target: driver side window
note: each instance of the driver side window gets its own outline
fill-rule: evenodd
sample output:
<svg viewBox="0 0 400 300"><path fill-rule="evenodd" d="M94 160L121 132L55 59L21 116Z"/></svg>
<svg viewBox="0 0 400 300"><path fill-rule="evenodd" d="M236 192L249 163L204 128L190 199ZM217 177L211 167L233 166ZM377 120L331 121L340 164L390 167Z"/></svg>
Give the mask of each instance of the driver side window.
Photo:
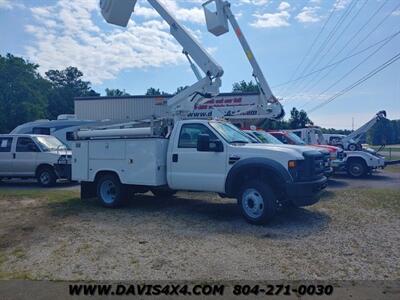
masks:
<svg viewBox="0 0 400 300"><path fill-rule="evenodd" d="M178 148L197 148L198 135L203 134L207 134L210 136L210 140L214 140L217 139L216 135L208 128L205 126L201 124L186 124L182 126L179 138Z"/></svg>
<svg viewBox="0 0 400 300"><path fill-rule="evenodd" d="M17 141L16 148L16 152L40 152L38 148L31 138L25 137L19 137Z"/></svg>

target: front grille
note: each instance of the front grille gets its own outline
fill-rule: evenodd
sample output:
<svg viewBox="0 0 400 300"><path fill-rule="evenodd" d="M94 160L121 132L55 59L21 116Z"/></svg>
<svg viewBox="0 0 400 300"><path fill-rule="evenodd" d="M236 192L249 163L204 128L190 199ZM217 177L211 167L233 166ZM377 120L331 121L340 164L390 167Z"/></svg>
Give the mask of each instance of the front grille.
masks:
<svg viewBox="0 0 400 300"><path fill-rule="evenodd" d="M305 160L298 166L297 179L299 181L307 181L319 179L324 176L325 165L324 160L325 160L324 155L319 152L315 151L308 151L303 153Z"/></svg>
<svg viewBox="0 0 400 300"><path fill-rule="evenodd" d="M330 170L331 165L330 160L330 155L329 153L325 153L323 157L324 169L326 171Z"/></svg>

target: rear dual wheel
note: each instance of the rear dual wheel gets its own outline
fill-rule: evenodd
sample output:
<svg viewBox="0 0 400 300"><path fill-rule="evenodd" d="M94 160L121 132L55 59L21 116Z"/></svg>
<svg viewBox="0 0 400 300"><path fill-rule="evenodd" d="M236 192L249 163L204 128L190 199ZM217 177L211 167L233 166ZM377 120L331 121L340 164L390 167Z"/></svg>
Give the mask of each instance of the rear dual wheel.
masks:
<svg viewBox="0 0 400 300"><path fill-rule="evenodd" d="M101 204L106 207L110 208L114 208L122 206L125 202L127 197L127 191L126 187L122 184L117 176L112 174L108 174L106 175L102 175L97 181L97 196Z"/></svg>

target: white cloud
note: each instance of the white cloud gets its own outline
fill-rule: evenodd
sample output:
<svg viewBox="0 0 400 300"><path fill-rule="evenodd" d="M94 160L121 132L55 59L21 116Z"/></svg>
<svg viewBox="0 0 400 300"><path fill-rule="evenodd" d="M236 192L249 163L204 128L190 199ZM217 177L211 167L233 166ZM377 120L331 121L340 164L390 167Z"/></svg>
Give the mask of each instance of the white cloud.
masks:
<svg viewBox="0 0 400 300"><path fill-rule="evenodd" d="M352 1L350 0L336 0L336 1L333 7L336 7L337 10L341 10L347 7L347 5Z"/></svg>
<svg viewBox="0 0 400 300"><path fill-rule="evenodd" d="M282 10L286 10L290 8L290 4L287 2L281 2L278 8L278 9L282 11Z"/></svg>
<svg viewBox="0 0 400 300"><path fill-rule="evenodd" d="M400 16L400 9L396 10L391 14L394 16Z"/></svg>
<svg viewBox="0 0 400 300"><path fill-rule="evenodd" d="M30 8L35 22L26 26L26 31L32 35L35 39L34 43L25 49L28 57L39 64L42 72L52 69L62 69L72 65L83 71L86 79L98 84L106 80L115 78L122 70L133 69L139 69L169 65L174 65L186 62L184 57L181 53L182 47L178 45L170 34L168 25L150 11L150 7L138 6L135 14L144 17L145 21L137 22L133 17L126 29L113 26L107 24L106 29L100 28L94 20L100 18L98 6L98 0L59 0L56 4L49 6L43 6ZM176 1L163 0L167 7L181 20L196 23L202 22L198 9L192 8L181 8ZM196 35L200 34L196 31L191 30Z"/></svg>
<svg viewBox="0 0 400 300"><path fill-rule="evenodd" d="M252 26L256 28L266 28L283 27L290 26L289 22L288 21L290 17L290 14L286 11L279 11L281 12L274 13L254 14L256 20L250 24Z"/></svg>
<svg viewBox="0 0 400 300"><path fill-rule="evenodd" d="M5 9L12 9L12 5L10 0L0 0L0 8Z"/></svg>
<svg viewBox="0 0 400 300"><path fill-rule="evenodd" d="M270 28L285 27L290 26L289 20L291 15L290 16L289 10L291 6L288 2L282 1L277 8L279 10L273 13L269 12L270 13L256 13L252 15L256 18L250 25L256 28Z"/></svg>
<svg viewBox="0 0 400 300"><path fill-rule="evenodd" d="M269 0L239 0L240 3L245 4L252 4L258 6L266 5L266 4L271 1Z"/></svg>
<svg viewBox="0 0 400 300"><path fill-rule="evenodd" d="M6 9L10 10L16 8L24 8L24 6L23 4L16 1L10 0L0 0L0 9Z"/></svg>
<svg viewBox="0 0 400 300"><path fill-rule="evenodd" d="M321 8L319 7L309 7L305 6L301 11L295 18L301 23L312 23L319 22L320 20L320 16L317 15L317 11Z"/></svg>

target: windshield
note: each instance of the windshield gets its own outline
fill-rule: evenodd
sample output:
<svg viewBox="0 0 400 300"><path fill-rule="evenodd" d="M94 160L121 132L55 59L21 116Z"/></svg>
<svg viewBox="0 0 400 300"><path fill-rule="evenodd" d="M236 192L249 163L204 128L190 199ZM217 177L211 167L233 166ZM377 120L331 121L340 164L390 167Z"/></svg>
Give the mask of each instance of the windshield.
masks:
<svg viewBox="0 0 400 300"><path fill-rule="evenodd" d="M210 124L225 140L229 143L252 143L252 142L248 136L244 133L243 133L237 128L233 125L228 123L214 122L210 122Z"/></svg>
<svg viewBox="0 0 400 300"><path fill-rule="evenodd" d="M37 136L36 139L43 151L47 152L51 151L60 150L64 150L69 148L59 140L56 138L52 136Z"/></svg>
<svg viewBox="0 0 400 300"><path fill-rule="evenodd" d="M263 143L272 144L284 144L276 138L270 134L266 132L262 131L253 131L253 134L257 136Z"/></svg>
<svg viewBox="0 0 400 300"><path fill-rule="evenodd" d="M300 137L295 134L291 132L287 132L288 137L297 145L306 145L306 144Z"/></svg>

